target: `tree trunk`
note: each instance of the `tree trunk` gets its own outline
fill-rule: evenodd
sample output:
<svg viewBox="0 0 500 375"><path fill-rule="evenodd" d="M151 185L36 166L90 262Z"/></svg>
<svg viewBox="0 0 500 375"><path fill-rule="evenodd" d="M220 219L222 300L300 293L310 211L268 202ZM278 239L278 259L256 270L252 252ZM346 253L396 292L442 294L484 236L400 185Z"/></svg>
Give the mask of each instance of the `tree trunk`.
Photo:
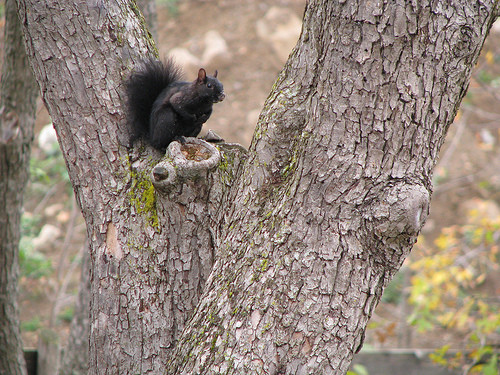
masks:
<svg viewBox="0 0 500 375"><path fill-rule="evenodd" d="M431 191L431 175L441 145L468 85L471 70L493 20L494 1L479 9L465 0L459 5L440 2L340 2L308 1L301 37L266 103L242 175L234 185L222 235L214 242L220 252L195 315L180 339L168 374L264 373L309 374L345 374L353 356L362 346L365 327L387 284L407 256L427 215Z"/></svg>
<svg viewBox="0 0 500 375"><path fill-rule="evenodd" d="M22 348L17 300L19 267L18 262L18 254L20 234L20 226L24 189L28 179L30 151L32 140L36 105L37 87L32 75L24 47L21 27L19 23L15 1L7 0L5 4L5 47L0 88L0 245L0 374L27 374Z"/></svg>
<svg viewBox="0 0 500 375"><path fill-rule="evenodd" d="M63 352L63 356L59 370L59 374L64 375L69 374L76 375L80 374L83 375L88 373L89 345L89 339L90 327L89 322L91 285L90 280L90 256L88 243L86 244L84 252L81 270L82 274L80 282L78 297L75 306L75 315L72 321L68 342ZM157 17L156 4L155 0L138 0L137 3L143 14L148 28L154 39L157 40Z"/></svg>
<svg viewBox="0 0 500 375"><path fill-rule="evenodd" d="M498 7L494 0L477 6L466 0L453 2L416 2L308 1L302 35L267 101L248 154L235 145L213 145L195 139L182 146L173 141L164 156L148 148L126 148L127 126L122 115L123 81L138 58L154 50L127 2L116 0L103 3L19 0L34 69L56 128L75 191L87 224L91 244L92 272L90 374L168 373L173 374L345 374L354 353L361 348L366 324L384 289L408 254L427 215L431 191L431 175L440 147L468 84L470 74Z"/></svg>

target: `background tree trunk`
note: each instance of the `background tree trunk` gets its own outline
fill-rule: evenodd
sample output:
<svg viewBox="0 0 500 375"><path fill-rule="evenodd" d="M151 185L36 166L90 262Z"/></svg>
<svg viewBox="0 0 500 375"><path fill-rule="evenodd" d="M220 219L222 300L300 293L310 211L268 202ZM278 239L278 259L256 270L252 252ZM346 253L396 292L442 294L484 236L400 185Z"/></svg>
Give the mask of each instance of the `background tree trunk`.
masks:
<svg viewBox="0 0 500 375"><path fill-rule="evenodd" d="M0 90L0 251L0 374L25 374L26 370L19 326L19 313L17 304L19 267L18 258L20 231L20 224L23 200L24 188L28 179L30 151L33 138L33 128L35 121L36 98L38 89L32 75L24 48L22 32L17 15L16 2L7 0L5 4L5 47Z"/></svg>
<svg viewBox="0 0 500 375"><path fill-rule="evenodd" d="M28 179L30 151L32 140L38 88L33 78L25 51L21 28L19 23L15 1L7 0L5 4L5 47L0 88L0 245L0 374L26 374L19 324L19 313L17 304L19 267L18 262L18 254L20 234L20 226L24 189Z"/></svg>
<svg viewBox="0 0 500 375"><path fill-rule="evenodd" d="M302 35L273 89L262 114L249 154L232 145L215 147L195 140L182 147L172 142L165 157L148 148L126 149L127 126L121 112L122 83L136 59L153 50L128 4L117 0L93 5L83 1L42 3L32 0L18 0L34 69L56 128L75 191L87 224L91 244L92 284L90 374L163 372L189 374L249 373L290 374L345 374L354 352L361 347L366 324L385 287L408 254L427 215L435 159L468 84L470 72L494 18L496 1L474 5L465 0L451 4L431 1L417 2L308 1ZM80 21L67 26L77 13ZM203 156L191 161L189 155Z"/></svg>
<svg viewBox="0 0 500 375"><path fill-rule="evenodd" d="M64 349L63 356L59 370L59 375L84 375L88 373L89 347L89 343L90 321L89 317L90 313L90 292L91 288L90 283L90 250L87 242L83 251L80 284L78 295L74 309L75 313L71 323L70 334L67 345Z"/></svg>

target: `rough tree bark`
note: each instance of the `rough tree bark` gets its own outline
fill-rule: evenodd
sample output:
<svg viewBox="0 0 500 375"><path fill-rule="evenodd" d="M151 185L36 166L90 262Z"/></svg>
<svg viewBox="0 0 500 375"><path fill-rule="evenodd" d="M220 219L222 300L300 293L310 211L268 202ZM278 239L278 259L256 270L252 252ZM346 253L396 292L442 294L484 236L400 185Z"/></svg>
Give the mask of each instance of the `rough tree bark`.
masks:
<svg viewBox="0 0 500 375"><path fill-rule="evenodd" d="M172 142L165 157L146 147L126 148L127 127L122 113L123 81L139 58L155 50L128 2L117 0L104 2L19 0L29 53L48 108L52 116L91 241L92 279L90 374L168 373L173 374L345 374L354 353L361 347L366 324L385 287L407 256L428 213L432 170L445 135L466 90L472 68L496 13L497 1L472 2L402 1L307 1L301 38L277 81L263 111L249 153L234 145L212 145L194 139L183 146Z"/></svg>
<svg viewBox="0 0 500 375"><path fill-rule="evenodd" d="M90 253L88 243L86 243L82 261L80 285L77 300L75 306L75 313L71 325L70 333L67 344L64 349L64 353L58 373L61 375L84 375L88 373L89 347L89 338L90 328L89 319L91 294L90 271ZM155 0L138 0L137 3L143 14L149 31L156 40L157 35L157 23L156 4Z"/></svg>
<svg viewBox="0 0 500 375"><path fill-rule="evenodd" d="M5 46L0 87L0 244L0 374L26 374L19 324L19 314L17 302L18 292L18 256L20 233L20 226L24 189L28 179L30 151L32 141L38 88L31 72L24 47L22 32L17 15L16 1L7 0L5 4Z"/></svg>

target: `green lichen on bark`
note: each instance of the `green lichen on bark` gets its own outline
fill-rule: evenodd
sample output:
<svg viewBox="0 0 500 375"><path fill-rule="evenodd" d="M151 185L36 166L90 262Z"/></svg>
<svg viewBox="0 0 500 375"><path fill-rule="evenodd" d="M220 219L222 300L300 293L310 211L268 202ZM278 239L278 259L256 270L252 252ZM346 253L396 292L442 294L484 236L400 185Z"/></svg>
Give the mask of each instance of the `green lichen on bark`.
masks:
<svg viewBox="0 0 500 375"><path fill-rule="evenodd" d="M221 182L226 186L230 186L240 173L241 172L240 168L242 164L244 164L248 151L239 145L234 145L225 144L216 146L221 154L221 158L219 163L217 167L218 174Z"/></svg>
<svg viewBox="0 0 500 375"><path fill-rule="evenodd" d="M135 1L131 1L129 4L132 11L135 16L139 21L141 25L141 27L146 33L142 35L147 39L149 47L151 48L154 54L158 59L159 55L159 51L154 40L154 38L150 31L144 16L142 12L137 5ZM124 32L126 32L126 28L124 24Z"/></svg>
<svg viewBox="0 0 500 375"><path fill-rule="evenodd" d="M132 180L132 184L129 190L128 195L131 204L135 209L136 213L145 217L147 221L155 230L159 231L159 223L156 204L156 195L154 187L150 179L146 173L133 170L131 170L130 175Z"/></svg>

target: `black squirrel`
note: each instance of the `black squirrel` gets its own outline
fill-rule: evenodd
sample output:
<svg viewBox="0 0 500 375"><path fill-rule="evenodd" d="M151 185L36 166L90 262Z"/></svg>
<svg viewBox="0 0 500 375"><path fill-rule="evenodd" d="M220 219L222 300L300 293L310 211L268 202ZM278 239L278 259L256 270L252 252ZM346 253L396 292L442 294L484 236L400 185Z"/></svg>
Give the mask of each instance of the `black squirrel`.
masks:
<svg viewBox="0 0 500 375"><path fill-rule="evenodd" d="M169 143L176 139L184 140L182 137L196 137L200 132L203 124L207 121L211 114L213 104L222 101L225 97L222 83L217 78L217 70L213 76L208 76L203 68L199 69L198 76L193 82L182 81L182 73L179 67L170 58L164 62L154 59L148 59L143 62L142 67L133 73L126 84L126 90L128 101L128 115L131 128L131 144L138 138L143 138L155 148L161 150L165 150Z"/></svg>

